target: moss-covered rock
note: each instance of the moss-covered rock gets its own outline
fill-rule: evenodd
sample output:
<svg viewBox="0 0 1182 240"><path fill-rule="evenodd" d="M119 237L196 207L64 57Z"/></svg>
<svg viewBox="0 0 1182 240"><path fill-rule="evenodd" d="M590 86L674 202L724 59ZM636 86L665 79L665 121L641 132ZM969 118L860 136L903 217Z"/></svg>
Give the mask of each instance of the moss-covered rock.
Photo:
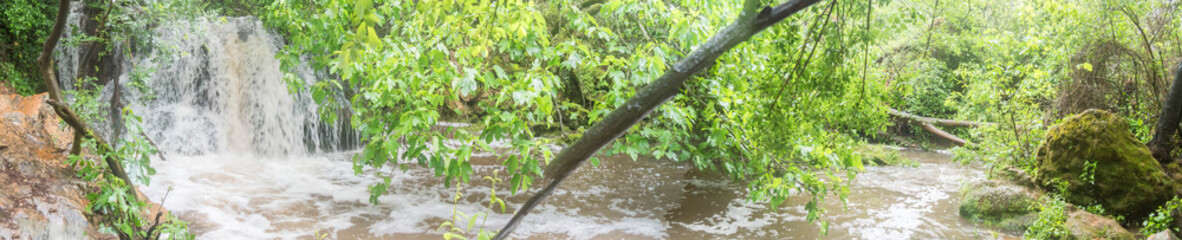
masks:
<svg viewBox="0 0 1182 240"><path fill-rule="evenodd" d="M1018 233L1023 232L1031 225L1035 218L1038 197L1038 193L1017 185L995 181L988 181L973 184L965 188L959 211L962 217L992 226L999 227L1005 231Z"/></svg>
<svg viewBox="0 0 1182 240"><path fill-rule="evenodd" d="M854 148L854 151L862 156L863 161L869 165L874 166L893 166L914 167L918 167L920 163L912 159L905 158L900 155L898 150L881 145L865 144Z"/></svg>
<svg viewBox="0 0 1182 240"><path fill-rule="evenodd" d="M1135 235L1124 228L1118 223L1115 220L1081 210L1074 210L1069 213L1066 225L1070 233L1069 239L1098 239L1121 240L1129 240L1136 239Z"/></svg>
<svg viewBox="0 0 1182 240"><path fill-rule="evenodd" d="M1090 110L1068 117L1060 124L1049 130L1045 140L1038 150L1035 180L1038 184L1052 191L1058 189L1061 185L1066 187L1065 198L1068 202L1081 206L1100 205L1114 214L1138 219L1153 211L1155 207L1167 202L1174 194L1173 184L1150 154L1148 148L1136 139L1128 129L1127 121L1116 115L1102 110Z"/></svg>

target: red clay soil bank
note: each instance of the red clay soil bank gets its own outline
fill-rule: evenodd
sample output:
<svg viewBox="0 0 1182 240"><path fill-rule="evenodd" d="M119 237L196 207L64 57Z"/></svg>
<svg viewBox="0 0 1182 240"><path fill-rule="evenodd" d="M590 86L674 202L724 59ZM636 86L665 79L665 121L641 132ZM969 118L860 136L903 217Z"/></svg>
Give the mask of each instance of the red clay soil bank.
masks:
<svg viewBox="0 0 1182 240"><path fill-rule="evenodd" d="M75 176L74 170L64 162L72 136L68 128L59 127L59 120L45 100L49 97L44 93L28 97L20 96L0 83L0 239L106 239L114 237L96 233L97 226L91 223L84 212L87 202L83 195L92 188Z"/></svg>

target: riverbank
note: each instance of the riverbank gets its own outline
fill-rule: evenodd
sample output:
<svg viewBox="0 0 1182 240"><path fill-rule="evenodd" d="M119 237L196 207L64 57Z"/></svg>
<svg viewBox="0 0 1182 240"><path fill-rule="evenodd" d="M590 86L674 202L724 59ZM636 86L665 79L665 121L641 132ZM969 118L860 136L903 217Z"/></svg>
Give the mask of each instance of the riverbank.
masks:
<svg viewBox="0 0 1182 240"><path fill-rule="evenodd" d="M0 81L0 190L0 221L0 239L109 239L114 237L97 232L99 225L89 220L85 210L88 202L84 196L91 191L91 186L74 175L73 168L65 164L66 151L71 141L71 135L59 126L59 120L50 107L44 103L48 96L44 93L22 98Z"/></svg>
<svg viewBox="0 0 1182 240"><path fill-rule="evenodd" d="M915 160L917 166L870 166L851 183L848 205L830 195L822 206L830 211L821 218L829 222L828 234L823 236L820 224L805 221L807 196L791 198L777 212L764 202L749 202L745 185L698 171L688 164L644 157L634 160L626 156L600 156L600 165L580 170L515 233L515 237L527 239L565 238L570 239L621 238L636 239L784 239L787 235L802 239L828 238L833 239L864 238L891 239L940 238L944 239L985 238L1008 235L961 218L958 213L960 184L984 179L980 166L963 166L952 161L947 153L901 150L900 157ZM460 189L446 186L430 169L412 165L407 170L389 169L366 170L389 172L392 178L389 193L380 197L378 205L369 204L365 185L381 180L352 175L351 152L279 159L234 155L169 156L169 161L155 163L160 176L145 193L156 197L173 188L167 205L183 219L189 221L200 238L233 239L270 238L291 238L321 234L340 239L436 239L443 233L437 229L445 220L466 227L472 216L478 216L473 228L494 228L506 222L518 205L524 202L534 191L510 194L506 183L495 184L497 194L507 202L503 212L498 205L488 208L489 193L494 183L482 177L506 176L500 158L509 153L498 152L477 154L473 161L473 182Z"/></svg>
<svg viewBox="0 0 1182 240"><path fill-rule="evenodd" d="M0 81L0 190L0 224L0 238L7 239L119 239L115 235L99 231L105 226L100 221L101 217L86 209L92 204L85 196L99 191L95 183L86 181L79 177L74 166L67 164L67 153L72 143L73 130L63 126L51 107L45 102L48 98L46 93L23 97ZM168 210L150 201L145 200L144 216L156 216L161 213L165 220ZM93 155L85 152L84 161L93 161ZM144 194L137 192L137 197L145 199Z"/></svg>

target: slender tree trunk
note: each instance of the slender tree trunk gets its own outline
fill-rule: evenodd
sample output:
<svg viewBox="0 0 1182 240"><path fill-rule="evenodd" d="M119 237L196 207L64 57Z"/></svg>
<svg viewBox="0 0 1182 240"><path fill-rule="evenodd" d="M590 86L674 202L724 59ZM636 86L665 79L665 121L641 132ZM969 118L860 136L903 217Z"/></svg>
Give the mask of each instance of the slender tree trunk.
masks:
<svg viewBox="0 0 1182 240"><path fill-rule="evenodd" d="M760 8L760 0L746 0L737 20L702 44L652 83L641 90L623 105L612 111L607 117L590 128L572 145L562 150L548 166L545 172L549 183L519 208L515 215L493 239L506 239L524 217L535 207L556 189L561 182L568 177L591 156L623 134L656 108L679 93L684 83L696 73L713 64L715 60L727 51L770 26L781 21L791 15L821 0L793 0L779 5L773 8L769 6Z"/></svg>
<svg viewBox="0 0 1182 240"><path fill-rule="evenodd" d="M122 94L118 78L116 77L111 80L108 84L113 84L113 94L110 100L108 114L111 131L109 138L114 141L111 146L116 148L124 127L124 120L122 114L123 105L121 101Z"/></svg>
<svg viewBox="0 0 1182 240"><path fill-rule="evenodd" d="M44 44L43 49L38 59L39 69L45 82L49 95L52 100L59 101L63 100L61 94L56 77L53 72L53 63L52 54L58 43L65 27L70 7L70 0L59 0L58 13L53 27Z"/></svg>
<svg viewBox="0 0 1182 240"><path fill-rule="evenodd" d="M64 30L70 7L70 0L59 0L59 7L54 26L46 40L38 60L39 67L51 99L47 101L54 108L59 117L74 129L75 134L73 148L70 153L76 155L81 154L79 142L83 138L91 138L96 140L100 153L112 152L113 148L100 138L94 135L92 130L64 103L56 77L53 73L53 63L52 54L57 45ZM134 185L124 170L120 161L113 155L107 155L104 159L113 174L124 182L128 187L129 196L137 196Z"/></svg>
<svg viewBox="0 0 1182 240"><path fill-rule="evenodd" d="M1153 137L1148 144L1152 154L1161 164L1172 162L1171 152L1173 151L1174 145L1172 141L1174 135L1179 129L1180 114L1182 114L1182 84L1178 84L1182 78L1182 63L1174 70L1174 79L1168 94L1163 102L1162 110Z"/></svg>
<svg viewBox="0 0 1182 240"><path fill-rule="evenodd" d="M94 139L100 155L105 155L104 159L113 174L125 182L125 184L129 187L128 192L129 196L137 196L134 185L121 164L121 161L113 154L104 154L107 153L113 153L115 149L100 137L93 134L93 130L84 122L64 103L53 100L47 101L55 110L59 117L75 130L76 134L81 134L82 137ZM75 139L79 139L77 136Z"/></svg>

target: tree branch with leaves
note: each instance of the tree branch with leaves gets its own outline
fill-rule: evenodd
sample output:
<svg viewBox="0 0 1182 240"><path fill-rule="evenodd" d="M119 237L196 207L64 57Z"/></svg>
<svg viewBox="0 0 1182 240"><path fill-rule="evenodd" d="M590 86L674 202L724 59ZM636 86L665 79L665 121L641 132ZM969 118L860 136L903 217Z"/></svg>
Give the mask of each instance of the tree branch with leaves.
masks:
<svg viewBox="0 0 1182 240"><path fill-rule="evenodd" d="M758 0L747 0L737 20L702 44L680 61L674 64L672 68L625 103L611 112L608 116L588 130L572 145L563 149L547 167L545 173L550 182L523 205L506 225L493 239L504 239L508 237L524 217L547 197L567 178L593 155L623 134L655 109L679 93L686 81L710 65L724 53L770 26L807 7L819 2L819 0L795 0L773 7L767 6L760 8Z"/></svg>

